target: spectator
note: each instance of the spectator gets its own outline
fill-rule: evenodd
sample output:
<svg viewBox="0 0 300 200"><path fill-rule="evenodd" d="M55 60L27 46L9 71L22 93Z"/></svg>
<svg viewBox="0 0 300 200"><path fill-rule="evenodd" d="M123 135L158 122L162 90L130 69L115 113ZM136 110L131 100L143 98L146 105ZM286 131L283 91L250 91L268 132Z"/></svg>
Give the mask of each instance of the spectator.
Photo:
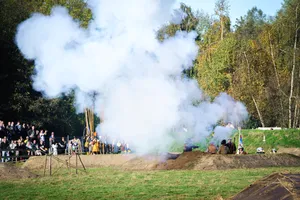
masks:
<svg viewBox="0 0 300 200"><path fill-rule="evenodd" d="M217 148L212 141L208 147L207 152L212 154L216 154L217 152Z"/></svg>
<svg viewBox="0 0 300 200"><path fill-rule="evenodd" d="M45 134L43 130L41 130L39 134L40 138L39 138L42 143L46 142L45 141Z"/></svg>
<svg viewBox="0 0 300 200"><path fill-rule="evenodd" d="M22 127L19 121L18 121L16 125L15 126L15 132L17 136L21 135Z"/></svg>
<svg viewBox="0 0 300 200"><path fill-rule="evenodd" d="M238 154L247 154L244 150L244 148L243 147L239 147L238 152Z"/></svg>
<svg viewBox="0 0 300 200"><path fill-rule="evenodd" d="M19 155L20 157L20 149L22 151L23 150L22 145L22 141L23 140L19 139L16 144L16 148L17 150L15 152L16 160L17 162Z"/></svg>
<svg viewBox="0 0 300 200"><path fill-rule="evenodd" d="M90 152L89 149L89 145L91 141L90 142L90 137L88 136L85 141L84 148L85 153L86 152Z"/></svg>
<svg viewBox="0 0 300 200"><path fill-rule="evenodd" d="M30 140L28 140L26 144L26 148L28 155L28 156L33 155L33 153L32 144Z"/></svg>
<svg viewBox="0 0 300 200"><path fill-rule="evenodd" d="M35 126L32 126L30 130L28 130L27 134L29 138L29 140L33 141L33 140L35 136Z"/></svg>
<svg viewBox="0 0 300 200"><path fill-rule="evenodd" d="M56 155L54 156L58 155L58 145L55 141L55 143L53 143L51 147L52 147L52 151L53 155Z"/></svg>
<svg viewBox="0 0 300 200"><path fill-rule="evenodd" d="M34 155L39 155L39 152L37 151L39 148L36 140L33 140L32 144L31 142L32 150L34 153Z"/></svg>
<svg viewBox="0 0 300 200"><path fill-rule="evenodd" d="M99 154L100 150L100 144L99 139L98 141L95 137L93 141L92 153L93 155L98 154Z"/></svg>
<svg viewBox="0 0 300 200"><path fill-rule="evenodd" d="M67 146L68 154L69 155L73 154L72 153L72 142L70 139Z"/></svg>
<svg viewBox="0 0 300 200"><path fill-rule="evenodd" d="M21 135L24 139L27 135L27 132L28 130L25 123L24 122L21 128Z"/></svg>
<svg viewBox="0 0 300 200"><path fill-rule="evenodd" d="M37 130L35 131L34 140L39 140L39 130Z"/></svg>
<svg viewBox="0 0 300 200"><path fill-rule="evenodd" d="M14 122L11 122L10 128L9 132L10 131L11 138L9 139L12 140L16 139L16 135Z"/></svg>
<svg viewBox="0 0 300 200"><path fill-rule="evenodd" d="M44 144L41 140L40 142L39 149L42 155L48 154L47 153L47 148L45 148Z"/></svg>
<svg viewBox="0 0 300 200"><path fill-rule="evenodd" d="M66 147L66 142L63 136L61 140L58 144L58 153L65 153Z"/></svg>
<svg viewBox="0 0 300 200"><path fill-rule="evenodd" d="M232 142L232 139L228 139L228 143L225 145L227 146L229 150L228 154L235 154L236 152L236 147L235 143Z"/></svg>
<svg viewBox="0 0 300 200"><path fill-rule="evenodd" d="M29 136L26 136L25 140L24 141L24 142L26 145L29 140Z"/></svg>
<svg viewBox="0 0 300 200"><path fill-rule="evenodd" d="M0 137L1 139L7 136L6 131L6 129L3 121L0 121Z"/></svg>
<svg viewBox="0 0 300 200"><path fill-rule="evenodd" d="M51 132L51 134L49 138L50 147L54 142L55 144L55 137L54 132Z"/></svg>
<svg viewBox="0 0 300 200"><path fill-rule="evenodd" d="M12 137L12 133L11 122L8 122L8 125L6 126L7 140L9 140L10 141Z"/></svg>
<svg viewBox="0 0 300 200"><path fill-rule="evenodd" d="M79 146L78 141L75 136L72 141L72 150L74 154L74 152L77 153L78 151L78 144Z"/></svg>
<svg viewBox="0 0 300 200"><path fill-rule="evenodd" d="M129 145L130 144L126 143L126 148L125 149L126 153L130 153L131 151L129 147Z"/></svg>
<svg viewBox="0 0 300 200"><path fill-rule="evenodd" d="M226 145L226 140L222 140L221 143L221 145L219 149L218 154L228 154L229 150L229 149Z"/></svg>
<svg viewBox="0 0 300 200"><path fill-rule="evenodd" d="M2 162L6 162L9 161L9 158L6 158L10 156L9 155L8 147L9 149L9 144L6 137L4 137L1 141L0 148L2 152Z"/></svg>
<svg viewBox="0 0 300 200"><path fill-rule="evenodd" d="M82 146L81 142L79 138L78 137L76 141L78 146L77 147L77 152L81 154L82 152Z"/></svg>

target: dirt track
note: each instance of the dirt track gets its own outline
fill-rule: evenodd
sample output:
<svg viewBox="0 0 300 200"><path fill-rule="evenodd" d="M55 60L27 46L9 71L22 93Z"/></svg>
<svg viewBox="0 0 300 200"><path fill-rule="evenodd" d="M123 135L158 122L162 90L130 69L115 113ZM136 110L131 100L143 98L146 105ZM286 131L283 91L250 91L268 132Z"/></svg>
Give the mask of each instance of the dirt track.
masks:
<svg viewBox="0 0 300 200"><path fill-rule="evenodd" d="M96 167L116 167L128 170L178 170L182 169L195 170L219 170L239 168L254 168L284 166L300 166L300 157L288 154L266 155L213 155L200 152L187 152L182 154L176 159L166 159L166 157L154 156L139 157L133 154L127 155L83 155L81 158L85 166L89 168ZM40 170L44 168L45 164L45 157L32 157L22 166L31 170ZM53 167L67 167L66 162L69 158L69 156L56 156L58 157L52 160ZM73 155L70 160L72 166L76 166L76 159ZM82 167L79 161L78 159L78 167Z"/></svg>

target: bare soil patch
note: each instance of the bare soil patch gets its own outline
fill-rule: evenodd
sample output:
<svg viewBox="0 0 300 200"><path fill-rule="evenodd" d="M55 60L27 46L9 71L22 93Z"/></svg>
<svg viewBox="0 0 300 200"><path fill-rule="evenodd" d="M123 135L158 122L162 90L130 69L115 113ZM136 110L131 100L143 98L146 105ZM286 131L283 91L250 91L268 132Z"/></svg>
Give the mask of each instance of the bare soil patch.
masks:
<svg viewBox="0 0 300 200"><path fill-rule="evenodd" d="M25 169L23 169L19 167L14 166L13 164L1 163L0 164L0 180L9 180L16 179L31 178L35 178L39 176L37 175L32 173Z"/></svg>
<svg viewBox="0 0 300 200"><path fill-rule="evenodd" d="M169 160L156 168L163 169L169 169L167 170L176 169L180 169L203 170L221 170L239 168L255 168L270 167L291 166L289 167L296 166L300 166L300 157L293 155L288 154L262 155L224 155L210 154L194 151L196 152L186 152L182 154L175 160Z"/></svg>
<svg viewBox="0 0 300 200"><path fill-rule="evenodd" d="M280 147L278 151L278 153L284 153L296 155L296 156L300 156L300 148L288 148Z"/></svg>
<svg viewBox="0 0 300 200"><path fill-rule="evenodd" d="M106 154L108 155L81 155L80 157L85 167L91 168L98 167L105 167L120 166L132 159L136 157L136 155L130 154L122 155L120 154L116 155L110 154ZM45 168L46 158L45 156L36 156L34 157L30 157L25 163L22 167L33 171L42 170ZM67 162L70 162L72 168L76 166L76 157L75 155L71 156L65 155L59 155L54 157L56 158L52 158L51 162L53 168L61 167L62 168L67 168ZM79 159L77 160L78 168L83 168L81 164ZM49 156L47 162L47 168L49 164Z"/></svg>
<svg viewBox="0 0 300 200"><path fill-rule="evenodd" d="M300 174L287 174L275 173L254 183L232 198L232 200L243 200L264 199L262 200L269 199L283 199L287 200L300 199Z"/></svg>
<svg viewBox="0 0 300 200"><path fill-rule="evenodd" d="M176 154L174 153L161 156L145 156L141 157L133 154L121 155L82 155L81 158L86 168L101 167L115 167L127 170L220 170L242 168L252 168L275 167L285 167L300 166L300 157L291 154L247 155L223 155L209 154L198 151L193 152L187 152L180 154ZM32 157L22 166L31 170L40 170L44 169L45 163L45 157ZM57 156L56 159L52 159L52 164L53 168L60 167L65 168L67 167L66 163L69 159L69 156ZM72 166L76 166L76 160L75 156L71 156L70 161ZM80 162L78 160L78 167L82 167Z"/></svg>

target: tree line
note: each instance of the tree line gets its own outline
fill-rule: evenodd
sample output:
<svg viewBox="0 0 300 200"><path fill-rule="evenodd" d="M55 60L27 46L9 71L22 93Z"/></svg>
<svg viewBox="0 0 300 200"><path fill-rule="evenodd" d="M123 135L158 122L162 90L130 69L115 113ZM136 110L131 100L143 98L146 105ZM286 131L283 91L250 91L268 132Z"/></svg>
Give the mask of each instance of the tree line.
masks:
<svg viewBox="0 0 300 200"><path fill-rule="evenodd" d="M87 7L83 0L46 0L42 1L30 0L5 0L0 2L0 62L1 66L0 71L0 119L6 121L20 121L50 130L53 130L58 136L67 134L74 135L82 135L84 127L84 114L77 114L74 105L74 93L67 94L55 99L47 99L43 97L41 93L34 90L32 86L32 81L31 77L35 74L34 69L34 63L23 58L15 43L15 35L18 24L30 17L32 13L37 12L50 15L51 9L54 5L61 5L67 7L71 16L80 21L82 26L86 28L92 16L91 12Z"/></svg>
<svg viewBox="0 0 300 200"><path fill-rule="evenodd" d="M223 91L228 93L237 99L245 103L252 118L257 120L261 126L279 126L291 128L295 128L299 126L299 118L300 100L299 102L300 82L299 49L298 47L299 33L299 7L300 1L296 0L285 0L276 15L272 17L268 17L259 9L255 7L249 10L246 15L237 19L234 28L230 30L230 21L228 15L228 4L226 0L218 0L216 3L216 14L217 18L208 19L208 28L199 42L200 50L195 66L195 76L204 90L210 95L215 96L218 92Z"/></svg>
<svg viewBox="0 0 300 200"><path fill-rule="evenodd" d="M229 17L230 7L228 0L217 0L215 6L215 14L209 15L202 11L198 11L194 12L189 6L181 3L181 9L186 13L186 17L181 25L169 24L163 27L158 34L158 38L162 40L166 37L172 37L177 30L191 31L195 31L199 34L196 40L200 48L197 58L192 69L186 72L188 76L192 77L197 79L200 86L209 96L213 97L217 96L220 92L226 92L238 100L244 102L247 107L250 114L250 118L246 125L248 128L260 126L278 126L292 128L299 127L300 98L299 100L300 84L299 47L300 10L299 8L300 0L284 0L281 9L273 16L266 16L263 11L255 7L251 8L246 15L237 19L233 28Z"/></svg>
<svg viewBox="0 0 300 200"><path fill-rule="evenodd" d="M192 68L183 72L187 76L197 79L199 85L208 96L215 97L221 92L226 92L238 100L244 102L248 109L250 118L245 126L249 128L260 126L279 126L291 128L299 127L300 99L300 91L299 40L299 31L300 23L299 8L300 0L284 0L281 9L273 16L266 16L263 11L255 7L249 10L246 15L237 19L233 27L229 17L230 7L228 0L217 0L215 6L215 12L212 16L202 11L196 11L187 5L181 4L180 10L185 13L183 21L179 24L166 24L157 32L157 38L162 41L167 37L173 37L177 31L196 31L198 35L196 41L199 46L199 52ZM0 1L0 94L0 118L10 120L20 120L51 129L58 133L79 134L84 124L84 115L76 113L74 106L74 94L70 94L54 99L45 99L40 92L36 92L32 87L32 76L35 72L33 62L25 60L20 53L14 41L17 25L26 19L34 12L49 14L53 6L58 4L67 7L71 15L77 20L81 22L82 27L86 27L92 18L92 14L83 0L48 0L40 1L30 0L26 1L12 0Z"/></svg>

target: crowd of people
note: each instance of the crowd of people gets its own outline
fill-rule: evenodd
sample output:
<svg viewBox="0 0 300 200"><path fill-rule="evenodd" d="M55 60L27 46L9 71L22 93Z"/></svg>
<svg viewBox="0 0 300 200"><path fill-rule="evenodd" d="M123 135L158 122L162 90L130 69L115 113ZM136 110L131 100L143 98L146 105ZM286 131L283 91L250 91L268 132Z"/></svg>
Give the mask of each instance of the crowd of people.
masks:
<svg viewBox="0 0 300 200"><path fill-rule="evenodd" d="M241 146L237 149L235 144L236 143L232 142L232 139L228 139L228 141L224 140L221 141L221 145L215 145L214 141L209 144L207 149L206 152L212 154L246 154L243 147ZM194 149L199 148L199 146L193 145L189 140L185 143L184 147L184 151L187 152L191 151Z"/></svg>
<svg viewBox="0 0 300 200"><path fill-rule="evenodd" d="M91 136L87 136L86 138L84 147L86 152L89 154L95 155L96 154L110 154L127 153L131 153L131 149L129 148L129 144L123 140L119 139L120 140L115 139L111 140L108 136L98 136L96 132Z"/></svg>
<svg viewBox="0 0 300 200"><path fill-rule="evenodd" d="M9 122L5 125L4 121L0 120L0 147L1 155L0 153L1 162L6 162L16 160L24 160L33 155L38 156L53 153L53 154L64 153L66 148L66 142L63 136L59 142L55 136L54 132L51 132L48 137L48 131L43 129L37 130L34 125L25 124L25 123L21 124L20 122L15 123L13 122ZM49 141L45 140L47 135L48 140Z"/></svg>
<svg viewBox="0 0 300 200"><path fill-rule="evenodd" d="M123 141L119 140L111 140L106 136L103 137L99 136L95 132L92 136L86 137L83 147L82 142L84 141L77 137L73 137L67 141L64 137L56 137L54 132L48 133L48 131L40 128L39 130L33 125L17 122L18 123L10 122L4 123L4 121L0 120L0 162L16 161L21 160L25 160L31 156L39 156L47 154L51 154L55 155L62 154L66 154L71 155L77 153L86 153L90 155L101 154L107 154L130 153L131 151L128 144Z"/></svg>
<svg viewBox="0 0 300 200"><path fill-rule="evenodd" d="M232 139L228 139L227 143L226 144L226 140L222 140L221 142L221 146L217 149L215 151L219 154L246 154L246 152L245 152L243 147L241 146L237 149L235 144L236 143L232 142ZM211 153L212 149L214 153L214 147L213 146L212 148L213 144L210 144L208 148L208 152Z"/></svg>
<svg viewBox="0 0 300 200"><path fill-rule="evenodd" d="M49 135L47 130L41 129L37 130L36 126L18 122L17 123L9 122L6 124L0 120L0 154L1 162L26 159L30 156L38 156L48 154L58 155L59 154L66 154L71 155L75 153L86 153L90 155L101 154L131 153L131 149L129 147L129 143L119 139L115 139L111 140L108 136L99 136L96 132L86 136L84 141L75 137L66 141L64 137L56 138L53 131ZM215 145L212 141L205 152L213 154L246 154L246 153L241 145L237 150L235 143L229 138L228 141L224 140L221 141L221 145ZM184 146L184 151L191 151L195 148L200 148L194 145L188 139ZM82 145L83 141L85 145Z"/></svg>

